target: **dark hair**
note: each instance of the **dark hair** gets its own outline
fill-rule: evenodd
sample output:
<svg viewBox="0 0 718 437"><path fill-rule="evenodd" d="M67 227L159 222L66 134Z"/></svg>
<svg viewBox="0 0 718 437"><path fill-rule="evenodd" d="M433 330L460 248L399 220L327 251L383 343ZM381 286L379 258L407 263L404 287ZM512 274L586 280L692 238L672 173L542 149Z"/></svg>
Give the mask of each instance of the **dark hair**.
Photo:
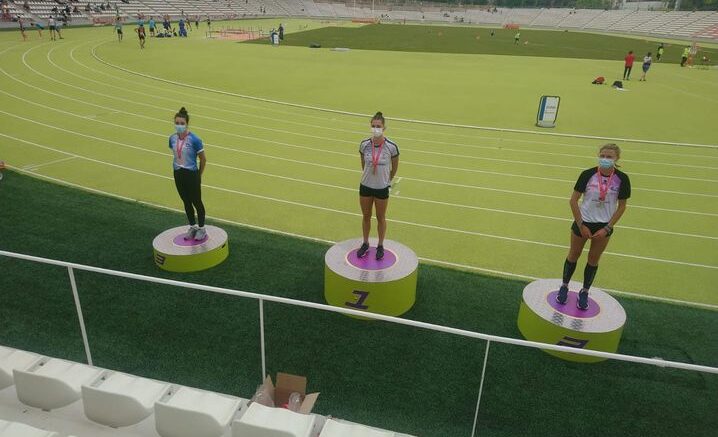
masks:
<svg viewBox="0 0 718 437"><path fill-rule="evenodd" d="M189 125L190 118L188 113L185 107L181 107L181 109L175 114L175 118L177 118L177 117L185 119L185 120Z"/></svg>
<svg viewBox="0 0 718 437"><path fill-rule="evenodd" d="M627 53L631 54L633 53L633 52L632 50Z"/></svg>
<svg viewBox="0 0 718 437"><path fill-rule="evenodd" d="M650 57L651 56L651 52L648 52L647 55L648 56Z"/></svg>
<svg viewBox="0 0 718 437"><path fill-rule="evenodd" d="M386 122L382 112L378 112L372 117L371 121L378 120L380 120L385 127L386 123Z"/></svg>

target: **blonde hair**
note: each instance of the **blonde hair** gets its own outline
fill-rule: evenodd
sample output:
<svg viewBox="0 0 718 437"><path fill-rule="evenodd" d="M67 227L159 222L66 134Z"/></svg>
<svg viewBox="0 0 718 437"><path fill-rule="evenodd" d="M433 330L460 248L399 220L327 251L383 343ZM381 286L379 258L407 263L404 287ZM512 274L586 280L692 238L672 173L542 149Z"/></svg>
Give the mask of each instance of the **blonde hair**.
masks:
<svg viewBox="0 0 718 437"><path fill-rule="evenodd" d="M621 154L621 150L619 146L617 144L613 143L609 143L602 145L599 150L599 153L605 150L613 150L616 155L616 161L620 159ZM617 167L619 167L619 165L615 164L613 164Z"/></svg>

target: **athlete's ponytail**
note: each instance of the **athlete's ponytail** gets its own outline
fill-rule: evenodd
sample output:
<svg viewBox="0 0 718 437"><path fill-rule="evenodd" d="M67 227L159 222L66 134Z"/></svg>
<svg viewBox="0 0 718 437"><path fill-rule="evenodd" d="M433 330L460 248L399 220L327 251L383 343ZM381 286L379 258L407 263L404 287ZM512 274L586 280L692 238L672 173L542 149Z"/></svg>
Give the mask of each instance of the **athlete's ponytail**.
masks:
<svg viewBox="0 0 718 437"><path fill-rule="evenodd" d="M175 118L184 118L188 125L189 124L190 118L188 113L185 107L181 107L181 109L175 114Z"/></svg>
<svg viewBox="0 0 718 437"><path fill-rule="evenodd" d="M380 120L381 121L383 126L387 125L386 124L385 119L382 113L383 112L378 112L372 117L371 121L378 120Z"/></svg>

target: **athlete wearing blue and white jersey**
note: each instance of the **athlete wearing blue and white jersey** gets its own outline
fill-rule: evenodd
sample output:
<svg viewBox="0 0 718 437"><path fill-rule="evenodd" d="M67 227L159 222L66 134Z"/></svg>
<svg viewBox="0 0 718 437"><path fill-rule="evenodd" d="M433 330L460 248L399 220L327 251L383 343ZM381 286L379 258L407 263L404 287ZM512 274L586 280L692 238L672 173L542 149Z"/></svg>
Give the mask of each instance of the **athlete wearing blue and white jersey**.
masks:
<svg viewBox="0 0 718 437"><path fill-rule="evenodd" d="M578 295L577 307L584 310L588 308L589 303L588 298L589 290L597 272L599 259L606 248L614 227L625 211L628 199L631 195L631 188L629 176L616 168L616 163L620 158L620 148L614 144L606 144L601 147L599 153L599 165L583 171L576 182L570 203L574 220L572 226L570 250L564 263L563 282L555 299L562 305L568 301L568 284L576 268L577 262L587 241L591 240L587 263L584 270L583 286ZM579 207L578 199L584 197Z"/></svg>
<svg viewBox="0 0 718 437"><path fill-rule="evenodd" d="M175 116L175 127L176 133L169 137L169 147L173 153L173 172L176 189L182 200L190 227L185 236L185 240L203 240L207 235L204 227L205 223L205 209L201 197L201 178L206 165L206 157L202 140L188 129L189 115L183 106ZM195 220L195 211L196 210L197 220Z"/></svg>
<svg viewBox="0 0 718 437"><path fill-rule="evenodd" d="M381 112L377 112L371 120L372 137L361 142L359 149L362 171L362 177L359 190L362 215L363 245L357 250L357 257L362 258L369 251L369 235L371 227L372 210L375 206L376 212L378 235L378 243L376 251L376 260L383 259L384 253L383 244L386 232L386 210L388 205L389 189L392 180L397 173L399 161L399 150L396 144L384 136L385 120Z"/></svg>

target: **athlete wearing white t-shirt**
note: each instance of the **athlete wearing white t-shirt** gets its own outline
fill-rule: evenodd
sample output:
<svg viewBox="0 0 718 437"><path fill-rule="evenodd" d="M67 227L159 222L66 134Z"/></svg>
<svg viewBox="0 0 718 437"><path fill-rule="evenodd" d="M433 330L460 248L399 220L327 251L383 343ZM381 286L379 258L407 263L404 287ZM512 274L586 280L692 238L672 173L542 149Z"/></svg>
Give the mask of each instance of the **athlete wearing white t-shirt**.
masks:
<svg viewBox="0 0 718 437"><path fill-rule="evenodd" d="M399 160L399 150L397 145L384 136L385 120L381 112L377 112L371 120L372 137L361 142L359 149L362 170L363 170L359 193L363 218L362 222L363 238L363 243L356 253L359 258L364 257L369 249L369 234L371 226L372 208L376 207L376 213L378 233L378 245L376 251L376 260L383 259L384 253L383 244L386 232L386 210L388 205L389 189L392 180L397 172Z"/></svg>
<svg viewBox="0 0 718 437"><path fill-rule="evenodd" d="M592 240L584 273L583 287L579 293L577 307L584 310L588 308L588 293L596 274L600 257L606 248L614 226L625 212L627 201L631 194L630 180L627 175L616 168L616 163L620 158L620 148L614 144L606 144L599 150L599 165L583 171L576 182L570 201L574 222L572 226L570 250L564 264L563 275L563 283L556 298L560 304L565 304L568 296L568 284L576 268L577 262L587 241ZM583 197L580 207L577 200Z"/></svg>

